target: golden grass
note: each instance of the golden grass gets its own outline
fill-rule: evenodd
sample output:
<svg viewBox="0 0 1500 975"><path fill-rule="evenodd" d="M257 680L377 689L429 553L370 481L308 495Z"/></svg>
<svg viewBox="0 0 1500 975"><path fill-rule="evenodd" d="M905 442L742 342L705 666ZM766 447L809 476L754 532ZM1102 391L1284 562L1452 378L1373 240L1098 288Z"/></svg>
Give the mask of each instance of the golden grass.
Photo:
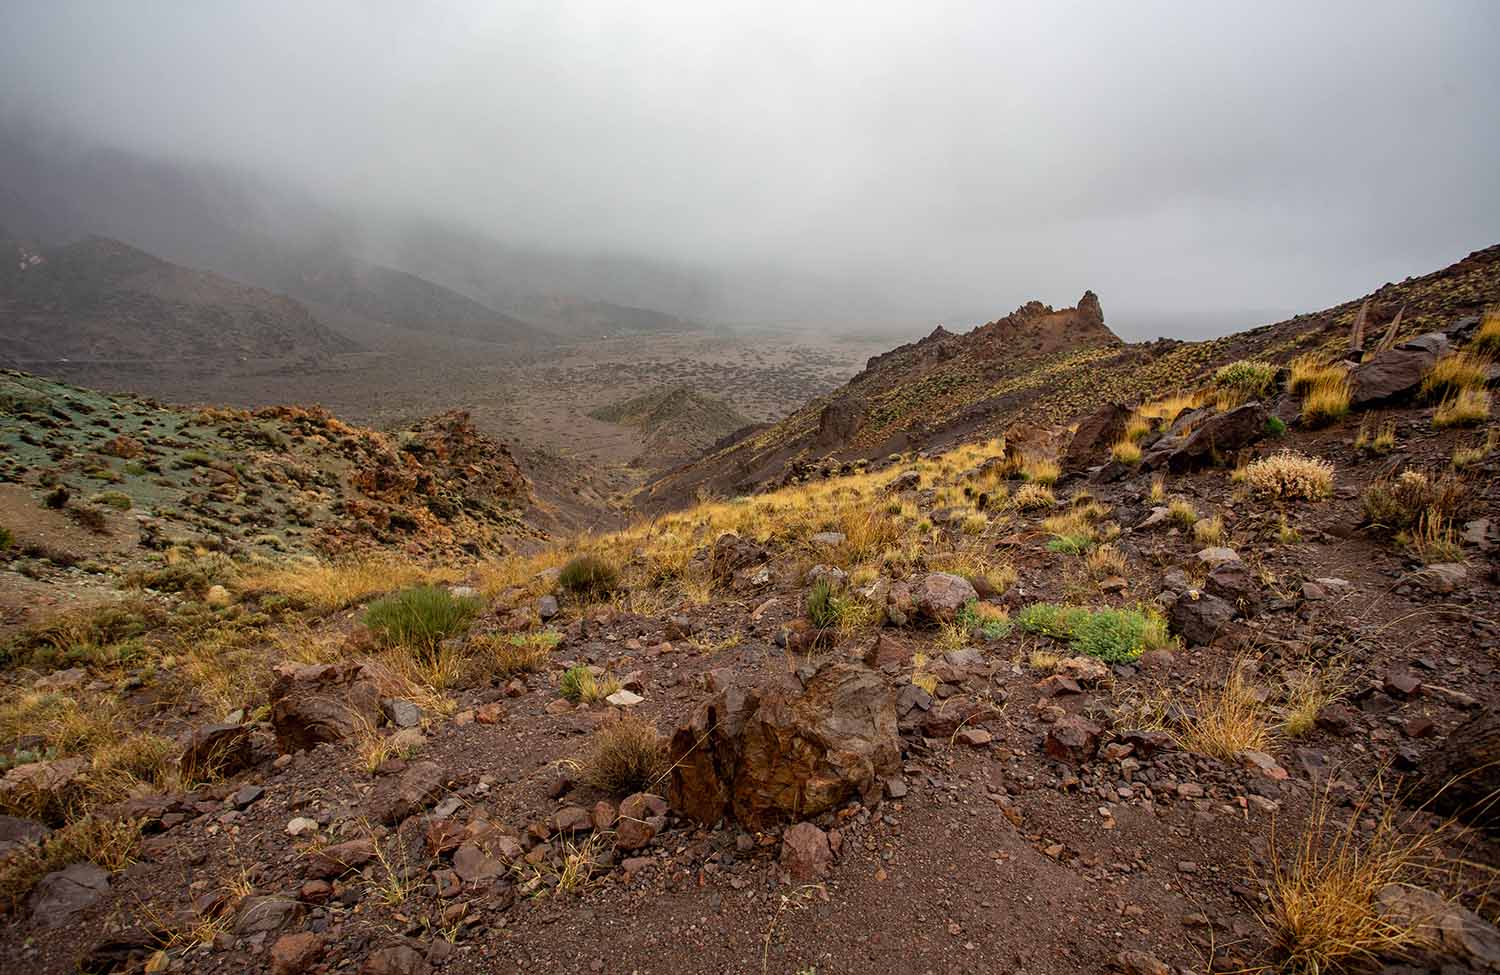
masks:
<svg viewBox="0 0 1500 975"><path fill-rule="evenodd" d="M654 725L647 720L628 714L602 726L592 734L588 748L580 763L582 780L609 794L622 797L640 791L648 791L655 787L663 773L663 743Z"/></svg>
<svg viewBox="0 0 1500 975"><path fill-rule="evenodd" d="M1500 355L1500 310L1493 309L1486 312L1483 321L1472 342L1472 349L1477 355L1494 356Z"/></svg>
<svg viewBox="0 0 1500 975"><path fill-rule="evenodd" d="M428 567L407 561L381 559L331 563L308 561L293 561L273 566L262 566L246 570L237 583L245 593L269 592L287 596L299 604L320 612L330 612L356 604L374 596L418 585L456 582L459 578L458 570Z"/></svg>
<svg viewBox="0 0 1500 975"><path fill-rule="evenodd" d="M1281 733L1288 737L1300 737L1314 728L1318 713L1328 706L1343 698L1350 688L1347 681L1348 666L1344 657L1336 656L1331 658L1320 667L1294 670L1285 677L1285 703L1282 709Z"/></svg>
<svg viewBox="0 0 1500 975"><path fill-rule="evenodd" d="M1267 898L1263 919L1272 941L1283 958L1282 970L1297 975L1321 975L1354 970L1386 958L1403 957L1436 944L1437 931L1430 918L1401 914L1383 909L1379 896L1386 888L1411 886L1440 872L1439 831L1404 832L1390 808L1376 816L1371 808L1369 791L1355 805L1344 822L1336 822L1336 802L1327 792L1315 798L1308 820L1288 859L1274 856L1264 883ZM1374 828L1362 833L1361 822L1374 819ZM1272 848L1276 850L1276 830L1273 822Z"/></svg>
<svg viewBox="0 0 1500 975"><path fill-rule="evenodd" d="M1054 458L1034 457L1028 456L1022 468L1022 473L1027 481L1049 486L1054 485L1061 475L1060 465Z"/></svg>
<svg viewBox="0 0 1500 975"><path fill-rule="evenodd" d="M1199 520L1199 515L1194 506L1187 500L1179 498L1171 501L1168 506L1169 519L1183 528L1188 528L1194 525Z"/></svg>
<svg viewBox="0 0 1500 975"><path fill-rule="evenodd" d="M523 634L510 634L492 633L475 636L469 640L471 667L476 674L490 675L505 678L546 669L552 651L559 642L559 635L551 630Z"/></svg>
<svg viewBox="0 0 1500 975"><path fill-rule="evenodd" d="M1166 499L1165 484L1166 479L1163 473L1152 474L1148 495L1148 500L1155 503L1158 503Z"/></svg>
<svg viewBox="0 0 1500 975"><path fill-rule="evenodd" d="M1242 663L1236 660L1224 684L1200 692L1190 715L1184 719L1175 735L1180 747L1188 751L1226 760L1235 760L1245 750L1267 751L1270 747L1273 737L1266 706L1244 676Z"/></svg>
<svg viewBox="0 0 1500 975"><path fill-rule="evenodd" d="M1246 469L1245 478L1250 488L1257 493L1267 497L1313 500L1325 498L1332 494L1334 471L1332 464L1291 451L1284 451L1252 462Z"/></svg>
<svg viewBox="0 0 1500 975"><path fill-rule="evenodd" d="M1142 456L1142 451L1137 441L1127 437L1112 445L1111 454L1114 459L1124 464L1134 465L1140 463Z"/></svg>
<svg viewBox="0 0 1500 975"><path fill-rule="evenodd" d="M1086 568L1091 578L1098 580L1113 576L1126 576L1128 565L1124 555L1118 548L1109 544L1095 546L1087 555L1085 561Z"/></svg>
<svg viewBox="0 0 1500 975"><path fill-rule="evenodd" d="M1029 482L1019 487L1012 498L1012 502L1018 510L1024 511L1055 507L1057 503L1056 497L1050 489L1039 483Z"/></svg>
<svg viewBox="0 0 1500 975"><path fill-rule="evenodd" d="M1431 400L1439 400L1454 396L1465 390L1481 390L1485 387L1490 363L1485 357L1468 352L1448 352L1441 356L1423 378L1419 394Z"/></svg>
<svg viewBox="0 0 1500 975"><path fill-rule="evenodd" d="M1198 406L1196 394L1187 394L1177 394L1143 404L1135 411L1139 416L1148 420L1160 420L1169 425L1182 413Z"/></svg>
<svg viewBox="0 0 1500 975"><path fill-rule="evenodd" d="M1444 399L1434 411L1433 424L1435 428L1477 426L1487 421L1490 415L1491 403L1490 393L1481 388L1466 388Z"/></svg>
<svg viewBox="0 0 1500 975"><path fill-rule="evenodd" d="M1394 449L1396 442L1396 424L1394 420L1379 421L1373 414L1367 414L1362 420L1354 442L1355 449L1383 455Z"/></svg>
<svg viewBox="0 0 1500 975"><path fill-rule="evenodd" d="M1337 375L1319 378L1305 392L1302 402L1302 417L1305 424L1314 428L1331 424L1343 418L1349 411L1352 392L1348 374L1341 372Z"/></svg>
<svg viewBox="0 0 1500 975"><path fill-rule="evenodd" d="M1153 425L1151 419L1136 411L1127 420L1123 436L1123 438L1133 443L1137 443L1150 434Z"/></svg>
<svg viewBox="0 0 1500 975"><path fill-rule="evenodd" d="M1492 427L1488 432L1484 440L1471 446L1459 445L1455 446L1451 461L1452 467L1456 470L1463 470L1480 463L1500 446L1500 428Z"/></svg>
<svg viewBox="0 0 1500 975"><path fill-rule="evenodd" d="M42 878L73 863L92 862L112 873L119 873L134 863L140 846L139 824L133 822L86 818L66 824L35 846L22 846L0 861L0 913L14 911Z"/></svg>
<svg viewBox="0 0 1500 975"><path fill-rule="evenodd" d="M1193 536L1196 543L1205 546L1211 546L1220 545L1226 537L1225 524L1222 515L1215 515L1209 518L1200 519L1193 524Z"/></svg>
<svg viewBox="0 0 1500 975"><path fill-rule="evenodd" d="M1326 363L1318 353L1307 353L1296 357L1289 364L1288 390L1294 394L1305 396L1315 385L1330 383L1342 379L1347 375L1344 367L1336 363Z"/></svg>
<svg viewBox="0 0 1500 975"><path fill-rule="evenodd" d="M1463 561L1463 550L1460 538L1451 521L1432 509L1422 511L1412 532L1403 534L1400 539L1424 565Z"/></svg>

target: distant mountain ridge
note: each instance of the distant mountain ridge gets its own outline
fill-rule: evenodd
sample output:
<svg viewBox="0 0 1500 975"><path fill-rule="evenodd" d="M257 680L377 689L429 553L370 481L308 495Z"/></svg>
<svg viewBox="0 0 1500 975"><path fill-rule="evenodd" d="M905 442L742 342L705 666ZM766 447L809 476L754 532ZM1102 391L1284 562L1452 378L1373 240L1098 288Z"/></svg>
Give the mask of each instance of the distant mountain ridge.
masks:
<svg viewBox="0 0 1500 975"><path fill-rule="evenodd" d="M100 362L143 362L317 359L359 349L354 342L321 324L303 304L291 298L207 272L182 267L124 243L104 237L91 237L62 247L38 248L14 242L2 245L6 260L0 267L0 358L25 366L62 360Z"/></svg>

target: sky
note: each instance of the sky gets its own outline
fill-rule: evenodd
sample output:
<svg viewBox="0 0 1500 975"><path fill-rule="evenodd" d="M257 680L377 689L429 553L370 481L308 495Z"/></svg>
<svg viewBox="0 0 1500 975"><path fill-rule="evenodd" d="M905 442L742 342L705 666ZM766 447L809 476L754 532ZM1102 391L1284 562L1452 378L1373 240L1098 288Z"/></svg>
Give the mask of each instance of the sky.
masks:
<svg viewBox="0 0 1500 975"><path fill-rule="evenodd" d="M100 143L152 156L223 164L289 183L350 211L416 214L505 240L570 252L622 254L772 282L780 271L828 281L832 308L843 294L877 294L891 317L940 321L997 318L1031 297L1068 306L1088 287L1100 294L1107 320L1127 338L1216 333L1327 306L1500 241L1500 3L1448 2L974 2L627 0L442 3L259 0L116 3L50 1L6 6L0 31L0 111L41 120Z"/></svg>

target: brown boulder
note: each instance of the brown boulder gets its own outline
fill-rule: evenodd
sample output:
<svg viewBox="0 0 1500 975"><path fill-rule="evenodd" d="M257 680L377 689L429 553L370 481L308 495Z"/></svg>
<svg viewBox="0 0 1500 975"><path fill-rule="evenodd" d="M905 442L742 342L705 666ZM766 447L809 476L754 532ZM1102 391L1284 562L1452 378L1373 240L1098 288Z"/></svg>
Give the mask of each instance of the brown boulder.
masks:
<svg viewBox="0 0 1500 975"><path fill-rule="evenodd" d="M1429 811L1458 817L1476 826L1493 831L1500 827L1500 815L1493 798L1500 793L1500 709L1491 708L1484 711L1455 728L1427 757L1421 775L1406 787L1412 799L1422 802Z"/></svg>
<svg viewBox="0 0 1500 975"><path fill-rule="evenodd" d="M1105 455L1113 444L1123 436L1130 410L1121 404L1111 403L1105 405L1081 421L1060 461L1062 473L1077 473L1083 471Z"/></svg>
<svg viewBox="0 0 1500 975"><path fill-rule="evenodd" d="M254 761L250 726L241 724L217 724L194 729L187 738L179 764L184 778L191 782L231 776L251 766Z"/></svg>
<svg viewBox="0 0 1500 975"><path fill-rule="evenodd" d="M435 800L443 792L444 772L437 764L430 761L415 762L403 772L399 780L393 783L389 778L380 784L370 802L371 809L379 820L387 824L394 824L421 811Z"/></svg>
<svg viewBox="0 0 1500 975"><path fill-rule="evenodd" d="M918 582L913 592L913 597L919 616L936 623L952 622L967 603L977 600L978 596L972 585L962 577L948 573L934 572L925 575Z"/></svg>
<svg viewBox="0 0 1500 975"><path fill-rule="evenodd" d="M637 850L647 845L666 824L667 803L662 797L646 793L638 793L625 798L620 807L615 840L617 848L627 851Z"/></svg>
<svg viewBox="0 0 1500 975"><path fill-rule="evenodd" d="M281 936L271 947L271 975L301 975L322 959L324 944L320 935L310 932L300 932Z"/></svg>
<svg viewBox="0 0 1500 975"><path fill-rule="evenodd" d="M814 824L803 821L787 829L783 835L780 862L789 872L794 881L805 882L820 880L827 875L832 857L828 835Z"/></svg>
<svg viewBox="0 0 1500 975"><path fill-rule="evenodd" d="M1144 464L1154 467L1164 467L1172 473L1180 473L1212 465L1217 457L1227 456L1262 438L1270 414L1259 402L1250 402L1223 413L1206 418L1162 457L1153 451Z"/></svg>
<svg viewBox="0 0 1500 975"><path fill-rule="evenodd" d="M669 798L672 809L700 822L712 825L725 815L751 826L814 816L858 796L870 801L879 796L881 780L898 769L899 753L894 693L876 673L861 663L828 660L800 681L788 675L751 689L728 688L700 706L689 721L675 733L669 747L672 776Z"/></svg>
<svg viewBox="0 0 1500 975"><path fill-rule="evenodd" d="M1082 718L1070 715L1062 718L1049 729L1045 741L1045 751L1051 758L1075 764L1089 760L1096 753L1102 731L1098 726Z"/></svg>
<svg viewBox="0 0 1500 975"><path fill-rule="evenodd" d="M428 975L431 971L431 966L421 954L405 944L379 949L370 955L360 969L361 975Z"/></svg>
<svg viewBox="0 0 1500 975"><path fill-rule="evenodd" d="M1350 408L1357 410L1366 409L1383 404L1398 402L1415 396L1426 373L1438 359L1438 353L1427 344L1406 343L1402 347L1381 353L1355 368L1350 375Z"/></svg>
<svg viewBox="0 0 1500 975"><path fill-rule="evenodd" d="M376 727L381 719L380 693L375 680L360 663L338 663L321 665L303 665L287 664L279 666L269 695L272 703L271 717L280 751L287 752L308 749L321 742L339 742L363 729Z"/></svg>

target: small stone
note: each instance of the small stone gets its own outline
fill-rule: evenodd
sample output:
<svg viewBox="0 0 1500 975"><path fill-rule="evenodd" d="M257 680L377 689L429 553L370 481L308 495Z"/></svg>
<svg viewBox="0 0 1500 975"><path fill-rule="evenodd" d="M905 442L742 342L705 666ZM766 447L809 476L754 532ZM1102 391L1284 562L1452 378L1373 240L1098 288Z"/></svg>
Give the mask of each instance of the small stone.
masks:
<svg viewBox="0 0 1500 975"><path fill-rule="evenodd" d="M958 731L955 736L955 740L959 743L975 747L982 747L989 744L993 741L993 736L989 731L982 728L965 728Z"/></svg>
<svg viewBox="0 0 1500 975"><path fill-rule="evenodd" d="M420 725L422 717L422 711L417 705L410 701L402 699L384 699L381 703L383 711L388 721L397 728L414 728Z"/></svg>
<svg viewBox="0 0 1500 975"><path fill-rule="evenodd" d="M321 959L324 949L323 939L320 935L310 932L300 932L281 936L271 947L271 975L301 975Z"/></svg>
<svg viewBox="0 0 1500 975"><path fill-rule="evenodd" d="M544 595L537 600L536 607L538 617L544 622L548 622L557 616L560 611L558 600L553 595Z"/></svg>
<svg viewBox="0 0 1500 975"><path fill-rule="evenodd" d="M618 707L633 707L642 703L645 699L640 695L624 688L609 695L605 699L608 704Z"/></svg>
<svg viewBox="0 0 1500 975"><path fill-rule="evenodd" d="M318 824L315 820L304 817L295 817L286 824L285 831L288 835L296 837L319 830Z"/></svg>
<svg viewBox="0 0 1500 975"><path fill-rule="evenodd" d="M827 875L832 857L827 834L812 823L802 822L791 827L783 834L780 862L790 873L794 881L805 882L821 879Z"/></svg>
<svg viewBox="0 0 1500 975"><path fill-rule="evenodd" d="M506 710L503 705L498 702L490 702L475 708L474 719L477 723L485 725L495 725L501 723L506 718Z"/></svg>

